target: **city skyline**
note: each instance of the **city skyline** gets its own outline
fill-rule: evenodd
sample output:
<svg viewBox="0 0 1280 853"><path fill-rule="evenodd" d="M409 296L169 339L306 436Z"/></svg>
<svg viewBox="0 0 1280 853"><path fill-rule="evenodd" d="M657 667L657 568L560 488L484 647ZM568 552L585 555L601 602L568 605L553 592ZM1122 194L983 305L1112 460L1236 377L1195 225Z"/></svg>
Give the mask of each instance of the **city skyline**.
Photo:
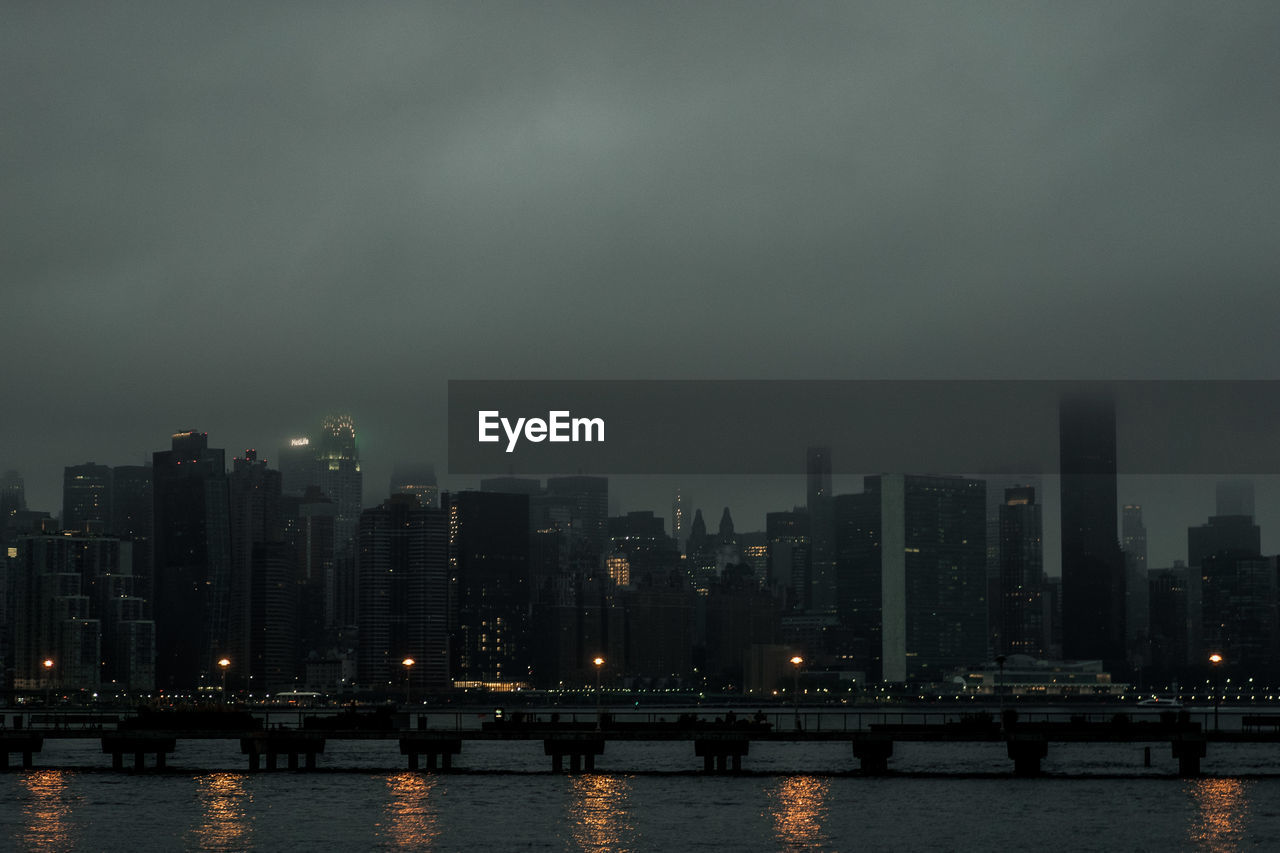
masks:
<svg viewBox="0 0 1280 853"><path fill-rule="evenodd" d="M766 514L805 505L807 487L800 447L796 474L767 476L611 477L611 515L646 509L664 517L670 516L671 497L679 488L690 519L695 508L716 517L726 505L733 511L741 530L764 531ZM1149 569L1167 568L1186 558L1186 527L1202 523L1216 512L1216 487L1219 482L1243 479L1238 475L1122 475L1118 475L1118 519L1125 504L1142 505L1149 530ZM137 463L90 458L68 462L41 477L16 465L0 465L0 470L15 470L25 480L28 507L58 516L63 504L62 488L65 468L76 468L89 463L113 467ZM1280 475L1257 475L1243 478L1254 482L1265 553L1280 553ZM427 463L432 460L404 459L394 463L369 457L365 450L363 421L357 417L366 496L362 509L377 506L391 494L388 487L395 464ZM1045 509L1045 569L1052 576L1060 576L1058 488L1056 475L1039 475L1043 487L1037 499ZM280 468L280 451L292 436L319 432L320 418L309 429L301 427L286 431L281 439L264 448L261 444L238 449L211 433L211 439L235 456L253 448L272 468ZM438 463L439 492L479 489L483 477L450 477ZM863 474L833 474L833 494L859 493ZM166 432L145 455L147 465L153 452L169 438ZM979 476L976 472L936 472ZM1271 517L1278 523L1266 524Z"/></svg>

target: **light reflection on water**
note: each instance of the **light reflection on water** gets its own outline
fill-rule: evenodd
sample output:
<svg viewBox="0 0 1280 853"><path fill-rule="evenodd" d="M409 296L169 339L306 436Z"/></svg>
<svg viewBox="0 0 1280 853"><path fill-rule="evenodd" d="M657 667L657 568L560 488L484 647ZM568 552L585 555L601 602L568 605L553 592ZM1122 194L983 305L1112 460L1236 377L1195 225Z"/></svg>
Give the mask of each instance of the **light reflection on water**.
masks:
<svg viewBox="0 0 1280 853"><path fill-rule="evenodd" d="M197 799L203 824L194 828L194 834L202 850L248 850L252 844L252 823L249 814L253 804L253 796L245 789L243 776L233 773L213 773L196 777Z"/></svg>
<svg viewBox="0 0 1280 853"><path fill-rule="evenodd" d="M574 841L581 850L596 853L620 853L634 848L636 844L635 829L629 801L630 783L626 777L608 775L586 774L572 779L570 814Z"/></svg>
<svg viewBox="0 0 1280 853"><path fill-rule="evenodd" d="M829 791L829 782L824 779L806 776L786 777L769 790L772 808L771 813L776 837L785 847L809 849L819 848L829 841L822 827L827 818L826 798Z"/></svg>
<svg viewBox="0 0 1280 853"><path fill-rule="evenodd" d="M1199 780L1189 785L1189 791L1197 807L1190 829L1190 837L1197 849L1217 852L1237 850L1245 837L1246 825L1249 814L1249 801L1244 783L1237 779L1225 778Z"/></svg>
<svg viewBox="0 0 1280 853"><path fill-rule="evenodd" d="M390 839L396 846L417 849L429 849L440 833L440 825L433 795L438 783L435 778L425 777L418 773L407 772L388 776L386 780L391 796L386 807L387 827Z"/></svg>
<svg viewBox="0 0 1280 853"><path fill-rule="evenodd" d="M42 770L23 774L21 781L30 796L23 808L25 830L23 834L24 847L37 851L62 851L72 848L68 820L71 809L68 799L66 771Z"/></svg>

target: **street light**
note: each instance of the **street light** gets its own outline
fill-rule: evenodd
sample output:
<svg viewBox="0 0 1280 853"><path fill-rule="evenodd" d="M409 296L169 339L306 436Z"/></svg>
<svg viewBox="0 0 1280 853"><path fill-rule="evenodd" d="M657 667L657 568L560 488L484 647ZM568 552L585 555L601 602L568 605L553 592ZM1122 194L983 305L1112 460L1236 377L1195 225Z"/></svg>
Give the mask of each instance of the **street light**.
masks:
<svg viewBox="0 0 1280 853"><path fill-rule="evenodd" d="M45 703L46 707L51 706L52 670L54 666L54 662L51 658L47 658L42 662L45 672L45 678L46 690Z"/></svg>
<svg viewBox="0 0 1280 853"><path fill-rule="evenodd" d="M405 703L407 707L410 703L410 678L411 668L415 665L415 660L411 657L405 657L402 661L405 671Z"/></svg>
<svg viewBox="0 0 1280 853"><path fill-rule="evenodd" d="M596 672L596 698L598 725L600 725L601 705L601 674L603 666L605 662L604 658L600 656L596 656L593 660Z"/></svg>
<svg viewBox="0 0 1280 853"><path fill-rule="evenodd" d="M794 665L794 682L793 687L795 715L795 727L798 731L801 727L799 711L799 679L800 669L804 661L801 656L795 655L790 659L790 663Z"/></svg>
<svg viewBox="0 0 1280 853"><path fill-rule="evenodd" d="M1005 655L996 655L995 660L998 667L998 673L995 686L998 702L998 706L1000 713L1001 725L1004 725L1003 709L1004 711L1003 696L1002 688L1005 664L1007 659Z"/></svg>
<svg viewBox="0 0 1280 853"><path fill-rule="evenodd" d="M1215 651L1209 658L1214 674L1214 727L1215 731L1219 731L1219 709L1221 696L1220 681L1220 666L1223 661L1223 656Z"/></svg>
<svg viewBox="0 0 1280 853"><path fill-rule="evenodd" d="M228 658L224 657L217 661L221 674L221 689L220 702L225 705L226 699L226 681L228 669L231 663Z"/></svg>

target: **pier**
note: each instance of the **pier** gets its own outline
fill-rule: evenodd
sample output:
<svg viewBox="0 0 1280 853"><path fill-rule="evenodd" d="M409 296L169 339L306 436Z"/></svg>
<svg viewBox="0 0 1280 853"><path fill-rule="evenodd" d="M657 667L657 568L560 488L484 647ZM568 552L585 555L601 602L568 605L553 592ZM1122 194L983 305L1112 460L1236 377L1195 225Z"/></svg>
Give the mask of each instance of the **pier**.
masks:
<svg viewBox="0 0 1280 853"><path fill-rule="evenodd" d="M328 741L395 740L410 771L451 772L470 741L541 741L552 772L593 772L611 742L689 742L691 764L673 770L700 768L706 774L737 773L747 768L752 743L785 742L847 744L852 766L867 776L890 774L896 743L1003 743L1014 777L1037 776L1055 744L1145 744L1146 766L1150 766L1151 747L1166 745L1182 776L1197 776L1214 743L1280 744L1280 714L1236 714L1226 729L1216 729L1185 711L1154 714L1104 713L1025 713L878 711L779 713L738 716L734 711L589 713L553 710L487 714L471 712L407 711L384 707L372 710L146 711L135 714L32 714L25 720L13 714L13 728L0 729L0 769L34 768L45 743L65 739L97 738L115 770L132 772L163 771L184 740L227 740L236 742L249 771L317 770Z"/></svg>

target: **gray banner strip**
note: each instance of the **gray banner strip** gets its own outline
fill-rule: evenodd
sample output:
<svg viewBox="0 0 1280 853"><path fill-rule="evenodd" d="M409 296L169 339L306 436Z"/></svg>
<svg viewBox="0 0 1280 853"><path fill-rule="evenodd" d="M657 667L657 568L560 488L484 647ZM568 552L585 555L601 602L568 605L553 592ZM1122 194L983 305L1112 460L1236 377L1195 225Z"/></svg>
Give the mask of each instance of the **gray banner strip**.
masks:
<svg viewBox="0 0 1280 853"><path fill-rule="evenodd" d="M549 474L795 474L801 469L806 446L829 446L835 473L1055 473L1059 466L1059 410L1093 412L1084 419L1087 441L1106 441L1108 419L1095 414L1114 406L1116 472L1128 474L1280 474L1280 382L1274 381L837 381L469 381L449 381L449 472L462 475Z"/></svg>

